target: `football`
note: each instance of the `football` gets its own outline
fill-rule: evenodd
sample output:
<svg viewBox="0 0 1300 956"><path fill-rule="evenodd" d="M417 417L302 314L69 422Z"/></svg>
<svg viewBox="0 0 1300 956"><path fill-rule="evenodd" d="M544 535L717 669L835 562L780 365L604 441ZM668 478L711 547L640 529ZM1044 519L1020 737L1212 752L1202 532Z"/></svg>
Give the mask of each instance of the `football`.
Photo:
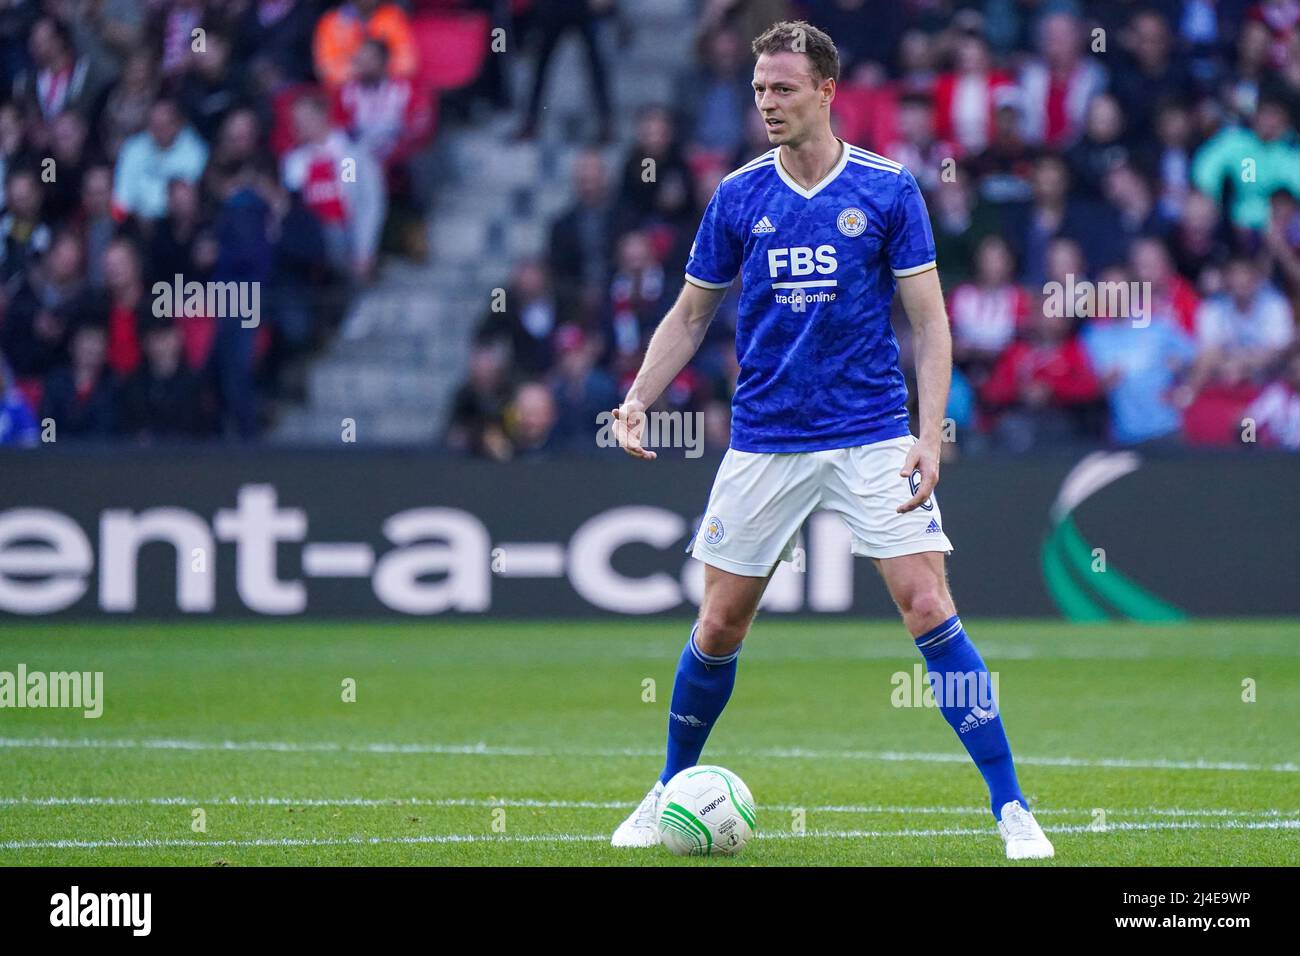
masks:
<svg viewBox="0 0 1300 956"><path fill-rule="evenodd" d="M676 855L737 855L756 832L756 814L752 795L743 781L733 772L719 766L701 765L679 771L666 785L659 804L659 828L662 844Z"/></svg>

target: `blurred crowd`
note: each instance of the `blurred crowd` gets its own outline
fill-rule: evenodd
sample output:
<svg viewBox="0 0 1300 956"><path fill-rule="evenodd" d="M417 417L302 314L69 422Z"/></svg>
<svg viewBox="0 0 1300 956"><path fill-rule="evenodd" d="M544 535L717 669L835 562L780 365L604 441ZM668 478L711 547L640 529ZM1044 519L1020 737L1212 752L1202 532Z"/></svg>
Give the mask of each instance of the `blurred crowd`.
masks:
<svg viewBox="0 0 1300 956"><path fill-rule="evenodd" d="M552 224L548 254L516 265L505 311L485 313L447 436L449 447L499 460L555 451L595 452L596 415L617 405L635 376L651 333L675 297L698 221L721 176L770 148L752 101L750 39L775 20L802 16L831 34L842 54L842 76L831 114L838 136L908 165L926 193L951 320L956 365L949 409L961 451L1038 449L1064 445L1232 445L1300 448L1300 356L1295 325L1300 293L1300 0L890 0L708 0L700 13L694 67L679 79L671 102L644 108L618 164L606 161L607 72L593 44L591 75L601 130L572 166L574 205ZM729 445L729 404L738 372L733 343L738 283L734 284L700 350L654 408L703 414L709 448ZM558 2L585 36L606 6ZM1125 300L1104 293L1061 309L1061 296L1088 285L1134 292ZM904 369L911 375L910 328L895 311ZM537 136L535 101L519 136ZM656 161L653 182L641 176L647 157Z"/></svg>
<svg viewBox="0 0 1300 956"><path fill-rule="evenodd" d="M433 136L436 101L417 76L417 43L404 7L381 0L0 0L0 445L69 438L147 441L224 437L248 441L263 431L279 402L301 394L303 364L335 328L351 293L373 279L381 250L423 254L408 159ZM252 322L212 313L211 306L160 306L154 283L256 284L259 313Z"/></svg>

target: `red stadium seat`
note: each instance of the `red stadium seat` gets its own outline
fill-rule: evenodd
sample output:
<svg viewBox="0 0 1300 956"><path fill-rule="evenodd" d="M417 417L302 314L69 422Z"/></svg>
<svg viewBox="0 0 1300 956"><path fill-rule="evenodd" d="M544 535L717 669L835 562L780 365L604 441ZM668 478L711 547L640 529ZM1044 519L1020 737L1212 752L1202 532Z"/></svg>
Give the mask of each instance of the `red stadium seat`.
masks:
<svg viewBox="0 0 1300 956"><path fill-rule="evenodd" d="M478 76L488 51L490 20L486 13L476 12L434 13L418 14L411 22L420 61L417 83L435 91L459 89L469 84Z"/></svg>

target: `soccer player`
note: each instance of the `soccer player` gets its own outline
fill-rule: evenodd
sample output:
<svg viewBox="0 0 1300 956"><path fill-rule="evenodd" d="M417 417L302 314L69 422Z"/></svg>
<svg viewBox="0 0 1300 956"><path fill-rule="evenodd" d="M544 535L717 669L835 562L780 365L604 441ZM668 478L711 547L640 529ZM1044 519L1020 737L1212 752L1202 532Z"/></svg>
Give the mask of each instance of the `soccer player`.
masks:
<svg viewBox="0 0 1300 956"><path fill-rule="evenodd" d="M667 759L658 782L612 836L613 846L647 846L659 842L656 814L664 784L679 771L695 764L734 687L739 652L769 579L780 560L791 560L797 532L814 509L837 511L852 531L852 552L872 559L925 659L940 708L985 779L1008 859L1051 857L1054 850L1026 805L997 706L990 698L972 702L944 689L988 685L988 671L964 630L947 587L944 557L951 549L933 493L939 474L941 430L951 373L951 342L928 215L916 181L904 166L834 137L829 116L839 74L838 52L828 35L803 21L776 23L754 41L753 94L774 148L723 178L699 225L680 296L657 328L626 400L614 411L616 435L627 453L649 461L657 456L642 445L646 412L696 351L726 290L738 273L742 281L736 336L740 372L733 404L731 438L689 553L706 564L703 604L678 664L668 722ZM906 388L889 319L895 286L915 332L919 397L919 439L909 429Z"/></svg>

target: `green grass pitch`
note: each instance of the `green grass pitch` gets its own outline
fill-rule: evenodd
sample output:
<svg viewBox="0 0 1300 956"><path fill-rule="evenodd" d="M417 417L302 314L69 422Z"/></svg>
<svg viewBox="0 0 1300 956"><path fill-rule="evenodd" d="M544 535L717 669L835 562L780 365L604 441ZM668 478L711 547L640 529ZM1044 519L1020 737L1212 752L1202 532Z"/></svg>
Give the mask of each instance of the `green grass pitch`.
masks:
<svg viewBox="0 0 1300 956"><path fill-rule="evenodd" d="M979 775L937 710L891 706L892 676L921 660L898 622L798 621L763 614L745 644L735 693L702 758L740 773L756 797L760 835L738 859L678 859L661 849L614 850L607 837L658 775L675 663L690 625L682 619L588 622L215 623L5 624L0 635L0 671L103 671L105 706L98 720L68 710L0 708L0 865L490 864L495 865L1006 865ZM993 672L1023 787L1057 849L1057 859L1029 865L1281 865L1300 860L1300 659L1296 621L1207 621L1167 627L972 620L967 628ZM341 699L348 678L356 682L356 702ZM1246 679L1254 682L1256 701L1242 701Z"/></svg>

